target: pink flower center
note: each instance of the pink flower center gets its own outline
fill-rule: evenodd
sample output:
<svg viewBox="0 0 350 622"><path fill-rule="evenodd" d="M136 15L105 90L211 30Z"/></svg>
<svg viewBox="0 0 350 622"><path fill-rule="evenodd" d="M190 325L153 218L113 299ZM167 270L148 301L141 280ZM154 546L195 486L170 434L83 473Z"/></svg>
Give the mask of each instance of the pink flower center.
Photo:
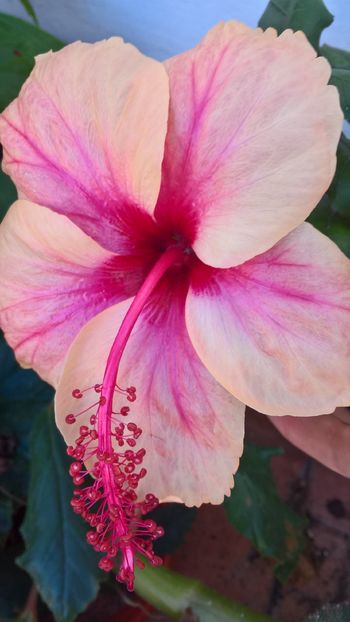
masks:
<svg viewBox="0 0 350 622"><path fill-rule="evenodd" d="M91 391L96 397L91 406L79 412L67 414L66 419L67 424L75 425L80 416L91 410L90 426L81 425L74 446L69 446L66 452L76 460L69 466L75 489L71 503L75 512L81 515L91 528L86 537L95 550L104 554L99 563L100 568L108 572L113 569L115 557L120 554L120 563L117 579L126 584L129 590L133 589L135 563L142 567L143 563L136 555L144 555L154 566L163 563L153 550L153 542L163 534L163 530L153 520L141 517L158 506L159 500L150 492L143 501L138 500L136 492L139 481L148 473L141 465L146 452L143 448L135 449L143 431L134 421L124 423L123 419L130 416L130 406L122 403L115 411L116 398L121 395L129 404L136 400L136 389L133 385L123 390L117 383L118 371L122 355L136 321L157 284L168 269L183 262L185 251L182 244L169 248L160 256L149 273L125 316L109 353L102 383L84 390L74 389L72 394L75 399L81 399L84 392Z"/></svg>

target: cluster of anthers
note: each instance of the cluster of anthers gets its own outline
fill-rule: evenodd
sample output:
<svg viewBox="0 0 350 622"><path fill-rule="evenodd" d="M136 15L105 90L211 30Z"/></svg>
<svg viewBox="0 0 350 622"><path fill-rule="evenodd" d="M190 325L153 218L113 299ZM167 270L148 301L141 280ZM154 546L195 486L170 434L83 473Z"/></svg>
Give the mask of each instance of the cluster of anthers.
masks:
<svg viewBox="0 0 350 622"><path fill-rule="evenodd" d="M138 501L136 492L139 482L148 472L141 466L146 452L144 448L136 449L138 439L142 434L142 429L133 422L123 422L130 414L130 406L123 405L118 412L112 410L105 421L106 397L103 396L103 384L98 384L86 390L74 389L72 395L77 400L81 399L86 391L93 391L97 396L97 401L86 409L66 416L66 423L79 426L79 418L93 411L88 420L90 425L80 425L75 444L68 447L67 452L74 460L70 466L70 473L75 487L71 503L73 510L89 524L91 529L87 533L87 541L97 551L104 555L99 562L100 568L107 572L113 570L116 556L120 556L120 565L116 579L126 584L129 590L133 590L135 564L139 567L144 567L144 563L137 555L145 556L152 565L160 565L163 561L153 552L153 542L163 535L163 530L151 519L141 517L158 506L159 500L152 494L146 494L144 501ZM125 396L128 402L134 402L136 398L136 387L129 387L124 390L117 386L114 391ZM117 452L113 447L118 447Z"/></svg>

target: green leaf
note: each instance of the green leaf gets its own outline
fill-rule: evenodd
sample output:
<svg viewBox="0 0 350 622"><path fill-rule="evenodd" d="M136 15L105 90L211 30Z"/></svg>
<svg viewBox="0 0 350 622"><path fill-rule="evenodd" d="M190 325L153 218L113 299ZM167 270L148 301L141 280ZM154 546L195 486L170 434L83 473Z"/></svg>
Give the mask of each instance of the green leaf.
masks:
<svg viewBox="0 0 350 622"><path fill-rule="evenodd" d="M34 65L34 57L39 54L52 50L57 50L63 47L63 43L48 33L18 18L1 13L0 14L0 111L9 104L17 95L23 83L31 71Z"/></svg>
<svg viewBox="0 0 350 622"><path fill-rule="evenodd" d="M0 488L16 500L17 505L24 505L27 494L29 479L29 463L28 458L29 451L28 444L30 432L33 421L36 417L39 411L40 405L32 402L27 405L15 402L6 406L2 406L0 412L0 454L2 463L2 467L0 477Z"/></svg>
<svg viewBox="0 0 350 622"><path fill-rule="evenodd" d="M53 396L53 390L49 385L39 378L37 374L32 370L24 369L20 367L16 360L13 352L6 342L0 331L0 406L15 402L23 405L28 409L28 402L39 403L45 404L51 401Z"/></svg>
<svg viewBox="0 0 350 622"><path fill-rule="evenodd" d="M317 207L309 218L310 222L329 237L350 257L350 141L342 136L337 153L337 170L331 186ZM333 19L322 0L271 0L259 22L260 26L265 29L269 26L275 27L279 33L288 28L303 30L314 47L318 50L320 37L322 30L331 24ZM350 53L324 44L318 52L326 57L332 66L331 83L338 88L345 117L350 121Z"/></svg>
<svg viewBox="0 0 350 622"><path fill-rule="evenodd" d="M30 577L15 563L15 559L21 552L21 545L15 543L1 551L0 560L0 620L2 622L7 618L13 618L21 612L25 605L31 585Z"/></svg>
<svg viewBox="0 0 350 622"><path fill-rule="evenodd" d="M3 496L0 496L0 546L3 546L11 529L12 523L12 502L7 498Z"/></svg>
<svg viewBox="0 0 350 622"><path fill-rule="evenodd" d="M225 500L226 511L230 520L240 532L250 539L261 554L272 558L276 561L275 572L279 579L284 581L294 569L304 545L304 531L306 524L306 520L293 512L277 495L270 464L271 457L280 454L280 450L258 447L247 443L241 462L239 470L235 478L235 486L230 497Z"/></svg>
<svg viewBox="0 0 350 622"><path fill-rule="evenodd" d="M320 49L320 54L327 58L332 67L332 71L330 83L336 86L339 92L341 103L345 118L350 122L350 52L324 44Z"/></svg>
<svg viewBox="0 0 350 622"><path fill-rule="evenodd" d="M328 195L325 195L317 207L312 213L308 219L316 228L333 240L346 255L350 258L350 221L340 215L333 209L332 204Z"/></svg>
<svg viewBox="0 0 350 622"><path fill-rule="evenodd" d="M17 500L18 504L22 503L27 493L29 465L29 438L33 422L40 411L52 400L53 394L52 388L45 383L31 370L23 370L15 360L14 354L0 334L0 454L2 461L2 467L0 477L0 486Z"/></svg>
<svg viewBox="0 0 350 622"><path fill-rule="evenodd" d="M191 527L197 512L196 508L190 508L178 503L162 503L152 512L149 515L155 522L163 527L165 532L163 537L155 541L154 545L154 549L157 555L163 556L174 552L182 543L186 533Z"/></svg>
<svg viewBox="0 0 350 622"><path fill-rule="evenodd" d="M318 229L333 240L341 249L346 254L350 257L350 141L343 134L338 147L337 156L337 166L335 175L332 184L317 207L311 214L308 220Z"/></svg>
<svg viewBox="0 0 350 622"><path fill-rule="evenodd" d="M32 5L30 1L28 0L20 0L21 3L24 8L29 16L30 16L35 24L38 25L38 20L36 14Z"/></svg>
<svg viewBox="0 0 350 622"><path fill-rule="evenodd" d="M31 455L31 475L27 510L22 529L27 551L18 559L20 564L32 577L42 597L54 614L56 620L60 622L70 622L97 596L99 572L97 555L86 542L84 522L71 510L70 501L73 491L72 484L68 472L70 462L66 454L66 446L56 427L53 412L49 409L40 413L37 417L32 430Z"/></svg>
<svg viewBox="0 0 350 622"><path fill-rule="evenodd" d="M320 38L322 31L332 23L333 17L326 7L322 0L270 0L268 5L259 21L259 26L265 29L270 26L276 28L279 34L284 30L288 28L295 30L301 30L305 33L313 47L317 50L319 45Z"/></svg>
<svg viewBox="0 0 350 622"><path fill-rule="evenodd" d="M313 614L307 617L304 622L349 622L350 618L350 603L340 604L329 606L327 606L320 611Z"/></svg>
<svg viewBox="0 0 350 622"><path fill-rule="evenodd" d="M10 178L6 175L0 170L0 222L2 221L9 207L16 199L17 195L15 187Z"/></svg>
<svg viewBox="0 0 350 622"><path fill-rule="evenodd" d="M240 604L233 602L213 591L197 580L186 577L165 568L155 568L147 564L143 570L136 569L135 591L143 598L171 619L184 621L217 622L274 622L271 617L256 613Z"/></svg>
<svg viewBox="0 0 350 622"><path fill-rule="evenodd" d="M338 146L337 155L337 166L335 176L328 192L330 198L332 209L339 215L347 219L348 221L348 225L350 225L350 140L345 137L345 135L342 135Z"/></svg>
<svg viewBox="0 0 350 622"><path fill-rule="evenodd" d="M48 33L22 20L12 16L0 13L0 113L18 94L19 90L34 66L34 56L52 50L59 50L64 44ZM7 176L0 172L0 222L11 204L16 198L15 187ZM29 9L30 2L23 2Z"/></svg>

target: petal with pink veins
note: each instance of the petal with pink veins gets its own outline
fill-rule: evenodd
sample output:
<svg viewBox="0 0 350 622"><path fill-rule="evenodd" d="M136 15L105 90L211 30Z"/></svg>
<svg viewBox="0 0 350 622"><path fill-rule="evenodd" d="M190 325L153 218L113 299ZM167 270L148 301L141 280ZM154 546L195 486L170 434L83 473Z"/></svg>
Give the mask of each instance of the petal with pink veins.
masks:
<svg viewBox="0 0 350 622"><path fill-rule="evenodd" d="M13 179L20 193L30 200L48 207L67 216L103 246L115 252L133 252L132 246L135 236L143 236L143 230L152 230L152 214L159 191L168 109L168 78L162 64L144 56L120 38L115 37L95 44L76 42L55 53L50 52L37 57L35 67L16 100L10 104L0 117L0 140L4 148L4 169Z"/></svg>
<svg viewBox="0 0 350 622"><path fill-rule="evenodd" d="M221 270L202 266L195 272L187 300L186 314L188 330L193 344L202 361L217 380L237 398L259 411L271 415L316 415L333 412L336 407L350 404L350 262L330 240L308 224L303 224L283 239L269 251L236 268Z"/></svg>
<svg viewBox="0 0 350 622"><path fill-rule="evenodd" d="M17 201L9 210L0 228L0 324L10 345L14 348L16 356L22 365L33 368L46 380L55 385L58 379L63 359L71 343L82 326L93 316L107 306L134 295L144 278L145 266L137 258L117 256L102 248L65 217L27 201Z"/></svg>
<svg viewBox="0 0 350 622"><path fill-rule="evenodd" d="M220 386L205 368L194 351L187 334L184 319L184 294L171 278L159 286L137 321L121 360L118 385L123 387L134 385L137 391L137 400L131 407L130 419L143 429L136 449L145 447L146 454L143 465L148 471L138 490L139 498L150 492L165 500L176 498L191 506L207 502L219 504L233 485L233 474L236 470L243 447L244 421L244 406ZM131 301L125 301L106 310L92 320L82 329L69 352L56 396L56 421L67 443L73 443L77 435L76 425L67 425L65 418L67 414L77 412L77 401L72 398L72 390L77 387L85 388L101 382L108 354L113 340ZM94 397L88 390L79 401L78 408L82 411L92 405ZM77 426L88 424L90 411L77 417ZM123 403L117 393L113 410L118 411Z"/></svg>
<svg viewBox="0 0 350 622"><path fill-rule="evenodd" d="M170 79L170 99L169 126L166 140L161 191L155 212L158 220L186 238L202 261L212 266L225 268L237 265L270 248L282 237L306 219L330 184L335 168L335 153L341 130L343 117L336 88L327 85L330 75L330 66L324 58L318 58L302 32L285 31L279 38L273 28L265 31L251 29L237 22L226 22L214 27L195 49L174 57L165 63Z"/></svg>
<svg viewBox="0 0 350 622"><path fill-rule="evenodd" d="M339 408L333 414L321 416L316 419L312 418L294 417L278 417L271 418L272 423L276 426L283 436L300 449L326 466L346 477L350 477L350 463L349 458L350 436L350 409Z"/></svg>

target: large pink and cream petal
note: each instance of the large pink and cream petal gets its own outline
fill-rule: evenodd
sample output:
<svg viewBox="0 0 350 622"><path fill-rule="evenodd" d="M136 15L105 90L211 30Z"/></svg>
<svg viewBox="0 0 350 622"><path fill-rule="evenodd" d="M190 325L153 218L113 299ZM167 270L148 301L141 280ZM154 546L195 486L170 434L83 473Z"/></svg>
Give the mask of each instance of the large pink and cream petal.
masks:
<svg viewBox="0 0 350 622"><path fill-rule="evenodd" d="M37 57L35 67L16 100L10 104L0 117L0 140L4 148L4 169L13 179L18 189L27 199L46 206L67 216L104 247L115 252L133 252L131 248L135 235L152 228L151 216L159 191L168 109L168 78L162 64L144 56L120 38L115 37L95 44L76 42L55 53L48 53Z"/></svg>
<svg viewBox="0 0 350 622"><path fill-rule="evenodd" d="M143 280L145 267L141 264L139 259L119 257L102 248L65 217L57 214L48 209L26 201L17 201L9 210L0 228L0 324L10 345L14 348L16 356L22 365L32 367L46 380L55 385L58 379L62 363L68 348L82 326L93 316L109 305L129 297L135 293Z"/></svg>
<svg viewBox="0 0 350 622"><path fill-rule="evenodd" d="M220 386L205 368L194 351L187 334L183 314L184 298L174 283L158 289L138 320L122 357L118 385L124 387L134 385L137 391L137 398L128 417L143 429L137 448L146 448L144 463L147 473L138 491L139 498L150 492L157 495L161 500L178 499L190 506L208 502L219 504L230 491L243 447L244 421L244 406ZM125 301L102 312L84 327L70 349L56 396L56 418L58 426L68 444L74 443L77 433L75 426L66 423L65 418L67 414L83 411L93 404L94 397L88 390L78 402L72 398L72 390L77 387L84 388L101 382L109 351L117 331L131 301ZM91 410L77 417L77 427L89 421ZM116 394L114 410L118 411L125 402Z"/></svg>
<svg viewBox="0 0 350 622"><path fill-rule="evenodd" d="M272 422L284 437L303 451L334 471L335 471L346 477L350 477L350 462L349 458L350 436L350 409L338 408L334 414L326 415L315 418L293 417L277 417L271 418Z"/></svg>
<svg viewBox="0 0 350 622"><path fill-rule="evenodd" d="M283 239L269 251L236 268L221 270L202 266L195 272L187 301L187 325L192 342L202 361L217 380L236 397L261 412L272 415L316 415L333 412L336 406L345 406L350 403L350 262L330 240L308 224L303 224Z"/></svg>
<svg viewBox="0 0 350 622"><path fill-rule="evenodd" d="M285 31L279 38L273 28L265 31L251 29L236 22L226 22L213 28L195 49L166 61L170 82L170 106L161 191L156 209L156 217L166 227L176 230L186 238L202 261L212 266L225 268L237 265L268 249L305 219L315 206L329 185L335 170L335 154L343 119L336 88L327 85L330 75L330 66L324 58L318 58L302 32Z"/></svg>

